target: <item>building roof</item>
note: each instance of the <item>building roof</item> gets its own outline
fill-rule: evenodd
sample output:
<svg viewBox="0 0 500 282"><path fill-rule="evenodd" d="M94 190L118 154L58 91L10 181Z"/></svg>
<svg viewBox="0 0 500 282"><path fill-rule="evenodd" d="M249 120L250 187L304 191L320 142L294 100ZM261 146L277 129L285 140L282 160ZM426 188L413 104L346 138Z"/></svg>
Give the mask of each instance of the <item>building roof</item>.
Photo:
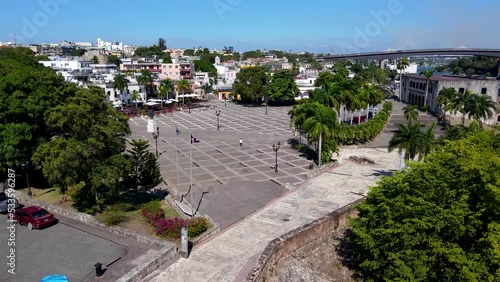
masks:
<svg viewBox="0 0 500 282"><path fill-rule="evenodd" d="M494 78L489 78L469 77L458 76L442 75L434 75L429 79L432 81L456 81L473 80L490 81L497 80ZM426 79L426 77L422 75L412 74L403 74L403 77L413 78L420 79Z"/></svg>

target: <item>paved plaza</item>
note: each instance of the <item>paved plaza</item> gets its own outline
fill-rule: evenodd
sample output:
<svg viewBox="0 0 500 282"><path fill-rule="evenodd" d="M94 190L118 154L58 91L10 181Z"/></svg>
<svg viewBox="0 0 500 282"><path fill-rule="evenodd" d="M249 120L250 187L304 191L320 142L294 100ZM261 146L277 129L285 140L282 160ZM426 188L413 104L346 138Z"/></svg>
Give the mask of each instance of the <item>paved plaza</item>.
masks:
<svg viewBox="0 0 500 282"><path fill-rule="evenodd" d="M267 116L264 107L248 107L229 103L225 106L223 102L201 104L207 107L191 109L191 113L183 110L154 117L160 129L160 135L157 141L161 171L168 190L179 198L186 194L185 201L192 201L188 193L190 185L190 149L192 158L193 203L200 213L209 215L224 228L243 218L252 212L261 208L267 203L282 194L286 183L299 184L306 180L311 160L307 160L303 155L290 147L287 143L294 136L289 124L288 107L269 107ZM137 117L131 119L132 138L150 140L150 149L154 151L156 145L151 133L147 133L147 117ZM274 169L276 155L271 146L281 141L281 146L278 152L278 174L275 174ZM201 142L190 145L190 133ZM216 111L220 111L219 122L220 128L218 131ZM175 125L182 133L176 137ZM177 187L177 164L179 169L179 184ZM243 141L243 146L238 145L240 137ZM178 151L176 160L176 142Z"/></svg>
<svg viewBox="0 0 500 282"><path fill-rule="evenodd" d="M362 149L342 149L339 160L341 165L317 177L308 180L296 190L287 193L262 209L193 250L189 258L179 260L167 268L155 272L142 281L228 281L243 281L258 259L260 255L270 241L298 227L302 226L335 210L361 198L368 191L368 187L375 184L377 179L383 175L389 175L399 166L398 156L396 152L389 153L384 149L360 148ZM349 156L364 156L375 161L374 165L362 165L349 161Z"/></svg>

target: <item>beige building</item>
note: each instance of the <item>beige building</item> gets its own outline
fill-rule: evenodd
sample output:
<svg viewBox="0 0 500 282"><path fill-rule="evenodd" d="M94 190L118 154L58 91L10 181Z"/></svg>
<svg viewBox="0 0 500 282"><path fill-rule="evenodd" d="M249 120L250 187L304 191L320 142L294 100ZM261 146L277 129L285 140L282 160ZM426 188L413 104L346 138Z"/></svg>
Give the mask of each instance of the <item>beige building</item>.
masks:
<svg viewBox="0 0 500 282"><path fill-rule="evenodd" d="M170 63L168 64L161 64L161 74L163 77L178 81L179 80L186 79L190 79L194 76L195 68L194 63Z"/></svg>
<svg viewBox="0 0 500 282"><path fill-rule="evenodd" d="M464 93L467 89L476 94L490 96L493 101L498 104L500 101L500 81L495 78L471 78L452 76L442 76L438 75L432 76L429 80L429 88L427 98L427 103L424 102L425 98L427 80L425 76L421 75L402 75L402 90L401 101L421 107L426 104L429 106L429 110L438 113L442 113L442 110L436 101L439 93L443 88L453 88L459 93ZM486 122L490 124L500 122L498 113L494 113L493 118Z"/></svg>

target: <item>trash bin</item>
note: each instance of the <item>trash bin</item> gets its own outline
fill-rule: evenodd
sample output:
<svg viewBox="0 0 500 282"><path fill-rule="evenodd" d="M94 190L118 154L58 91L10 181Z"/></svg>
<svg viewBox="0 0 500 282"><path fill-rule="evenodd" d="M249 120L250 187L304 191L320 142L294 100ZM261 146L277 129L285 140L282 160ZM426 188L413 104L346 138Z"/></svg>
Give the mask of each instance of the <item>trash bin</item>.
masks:
<svg viewBox="0 0 500 282"><path fill-rule="evenodd" d="M104 273L102 268L102 264L100 263L96 263L95 265L96 277L101 277Z"/></svg>

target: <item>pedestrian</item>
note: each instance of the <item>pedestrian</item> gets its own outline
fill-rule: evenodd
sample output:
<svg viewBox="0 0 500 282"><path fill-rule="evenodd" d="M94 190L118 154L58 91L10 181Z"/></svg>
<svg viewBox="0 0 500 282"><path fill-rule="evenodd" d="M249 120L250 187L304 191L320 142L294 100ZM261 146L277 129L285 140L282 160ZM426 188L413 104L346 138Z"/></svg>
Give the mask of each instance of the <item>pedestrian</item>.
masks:
<svg viewBox="0 0 500 282"><path fill-rule="evenodd" d="M240 137L239 142L240 146L244 145L243 144L243 141Z"/></svg>

